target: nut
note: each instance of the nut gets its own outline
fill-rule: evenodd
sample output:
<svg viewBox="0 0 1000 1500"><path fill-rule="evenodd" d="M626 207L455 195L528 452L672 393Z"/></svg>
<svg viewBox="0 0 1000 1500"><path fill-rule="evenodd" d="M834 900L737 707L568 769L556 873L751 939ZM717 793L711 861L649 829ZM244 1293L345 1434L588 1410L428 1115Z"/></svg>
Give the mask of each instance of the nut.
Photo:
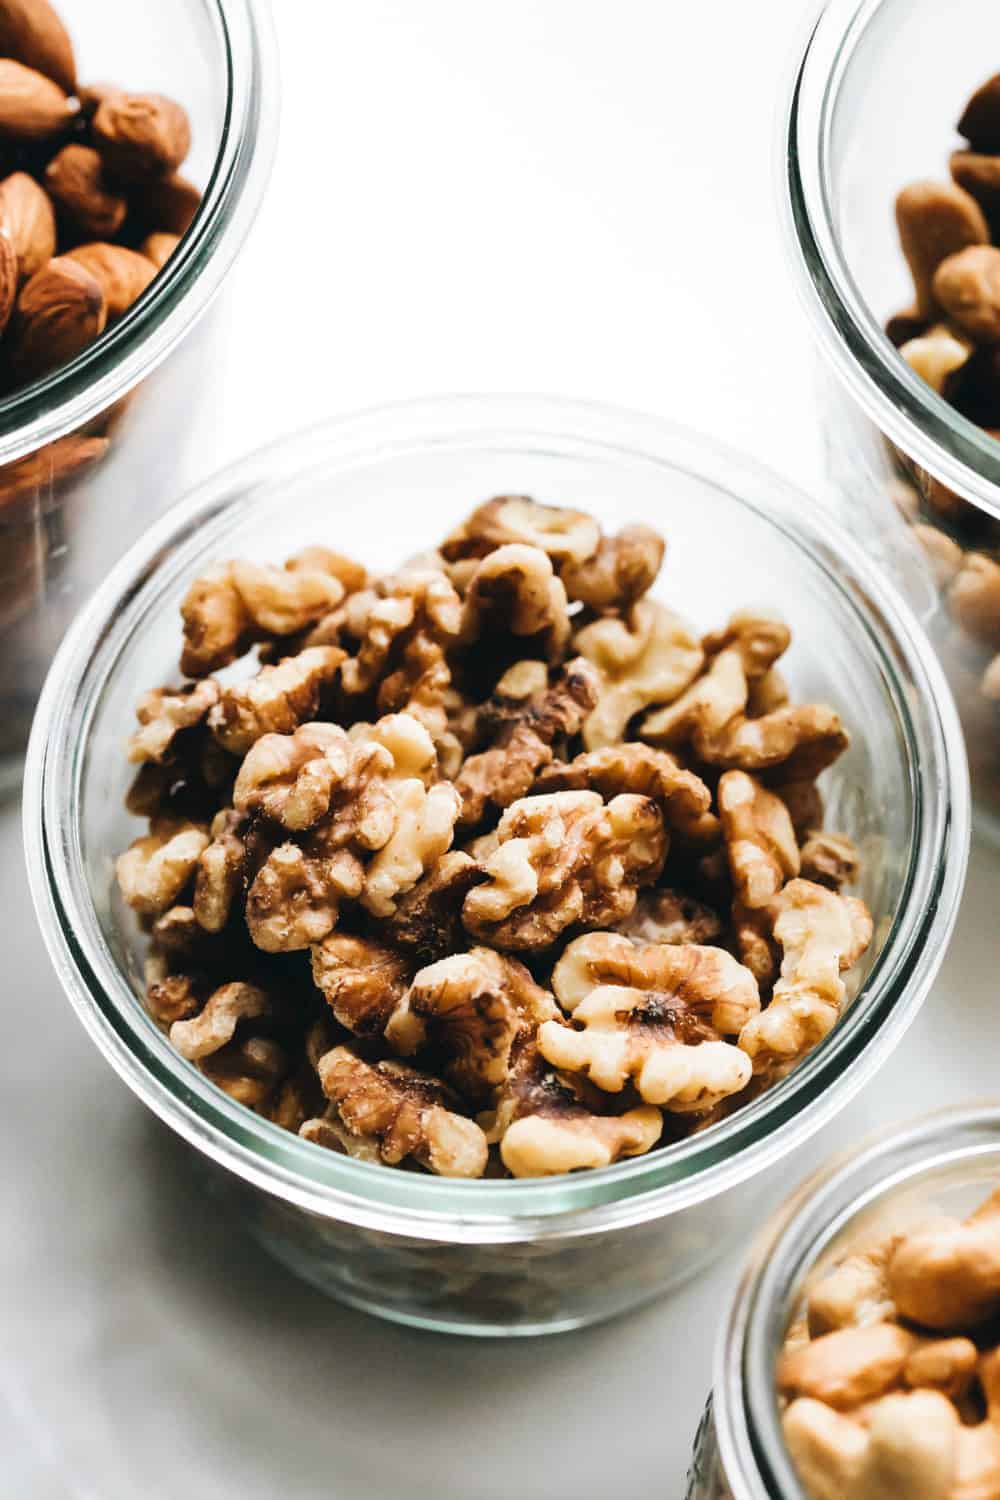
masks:
<svg viewBox="0 0 1000 1500"><path fill-rule="evenodd" d="M143 695L135 710L140 727L128 740L127 759L135 765L150 762L161 764L171 756L178 734L204 722L210 711L218 701L220 692L218 683L212 677L176 690L165 688L155 689Z"/></svg>
<svg viewBox="0 0 1000 1500"><path fill-rule="evenodd" d="M993 154L1000 153L1000 75L994 75L976 90L969 100L958 123L958 131L969 143L973 150Z"/></svg>
<svg viewBox="0 0 1000 1500"><path fill-rule="evenodd" d="M201 930L212 933L222 932L229 922L237 896L243 888L247 865L247 849L244 837L245 829L242 817L232 809L226 808L217 814L211 825L211 841L199 857L193 902L193 914Z"/></svg>
<svg viewBox="0 0 1000 1500"><path fill-rule="evenodd" d="M47 0L0 0L0 56L13 59L52 80L68 95L76 92L76 67L72 43L58 15Z"/></svg>
<svg viewBox="0 0 1000 1500"><path fill-rule="evenodd" d="M77 261L92 273L101 286L107 307L109 323L119 319L141 295L155 277L156 267L142 255L120 246L98 242L78 246L67 254L67 258Z"/></svg>
<svg viewBox="0 0 1000 1500"><path fill-rule="evenodd" d="M315 567L311 557L302 562L293 556L282 569L274 565L237 562L216 566L194 580L181 606L185 641L180 667L187 676L201 677L228 664L244 653L254 641L271 635L281 637L295 635L343 600L345 590L339 579L323 567Z"/></svg>
<svg viewBox="0 0 1000 1500"><path fill-rule="evenodd" d="M932 281L941 261L971 245L983 245L989 243L989 232L982 211L973 197L955 184L922 180L903 189L896 199L896 218L901 246L913 278L918 314L930 317L937 310Z"/></svg>
<svg viewBox="0 0 1000 1500"><path fill-rule="evenodd" d="M800 854L790 816L784 803L752 777L741 771L728 771L720 778L717 796L732 879L737 898L744 907L753 909L768 906L780 892L788 879L800 873Z"/></svg>
<svg viewBox="0 0 1000 1500"><path fill-rule="evenodd" d="M487 880L468 893L463 906L463 924L475 938L504 950L527 951L546 947L572 924L594 929L610 925L628 915L634 907L638 887L655 881L665 856L666 839L660 814L650 799L621 795L606 805L595 792L560 792L544 797L529 797L516 802L504 813L497 830L498 848L483 861Z"/></svg>
<svg viewBox="0 0 1000 1500"><path fill-rule="evenodd" d="M267 1038L252 1037L242 1041L236 1041L203 1059L197 1065L201 1072L235 1101L255 1111L265 1112L276 1091L288 1075L289 1067L287 1054L279 1044Z"/></svg>
<svg viewBox="0 0 1000 1500"><path fill-rule="evenodd" d="M427 963L464 948L466 941L461 916L463 902L470 889L487 878L481 866L464 851L451 850L433 863L426 874L397 901L395 910L384 922L384 931L394 946L412 954L419 962Z"/></svg>
<svg viewBox="0 0 1000 1500"><path fill-rule="evenodd" d="M801 873L804 879L838 892L858 879L860 868L860 858L855 844L846 835L820 832L812 835L801 848Z"/></svg>
<svg viewBox="0 0 1000 1500"><path fill-rule="evenodd" d="M211 995L200 1014L192 1019L175 1021L170 1030L170 1043L189 1061L198 1061L217 1052L232 1041L241 1022L271 1017L272 1011L271 1000L265 991L253 985L237 982L223 986Z"/></svg>
<svg viewBox="0 0 1000 1500"><path fill-rule="evenodd" d="M624 526L616 535L602 537L595 554L581 561L568 560L559 570L569 601L582 603L599 614L627 611L651 586L660 570L665 550L664 539L651 528L643 525Z"/></svg>
<svg viewBox="0 0 1000 1500"><path fill-rule="evenodd" d="M723 925L719 914L709 906L675 889L659 888L640 891L632 914L617 924L616 931L640 943L650 943L674 945L692 944L701 945L714 944L722 935Z"/></svg>
<svg viewBox="0 0 1000 1500"><path fill-rule="evenodd" d="M194 875L199 857L210 841L204 828L185 821L162 818L153 820L149 834L134 841L115 863L118 884L127 903L143 915L156 916L175 904Z"/></svg>
<svg viewBox="0 0 1000 1500"><path fill-rule="evenodd" d="M65 128L76 114L76 107L57 84L42 73L9 58L1 58L0 63L0 137L21 141L45 140Z"/></svg>
<svg viewBox="0 0 1000 1500"><path fill-rule="evenodd" d="M244 755L257 740L270 733L285 735L316 716L323 690L332 683L346 654L335 646L308 648L274 666L265 666L253 677L223 690L209 717L209 725L216 739L230 753Z"/></svg>
<svg viewBox="0 0 1000 1500"><path fill-rule="evenodd" d="M653 600L642 599L622 619L600 619L577 632L573 647L601 671L603 684L599 702L584 724L583 739L588 750L620 743L631 720L644 709L654 704L673 702L699 673L705 656L698 641L680 618Z"/></svg>
<svg viewBox="0 0 1000 1500"><path fill-rule="evenodd" d="M970 552L965 555L962 567L948 591L947 599L950 610L958 623L976 639L993 650L1000 646L1000 564L981 553Z"/></svg>
<svg viewBox="0 0 1000 1500"><path fill-rule="evenodd" d="M921 335L903 343L900 348L900 354L920 378L941 395L947 391L952 377L965 366L973 352L973 344L965 337L945 324L936 324Z"/></svg>
<svg viewBox="0 0 1000 1500"><path fill-rule="evenodd" d="M26 374L39 375L74 358L103 332L107 319L107 307L100 283L88 269L67 257L56 257L26 282L19 295L16 307L13 356L19 369Z"/></svg>
<svg viewBox="0 0 1000 1500"><path fill-rule="evenodd" d="M180 242L180 237L176 234L165 232L156 232L147 236L143 241L140 247L140 254L151 262L156 271L162 270L164 266L173 254Z"/></svg>
<svg viewBox="0 0 1000 1500"><path fill-rule="evenodd" d="M354 1034L363 1037L381 1036L391 1015L406 994L412 975L412 966L391 948L372 940L333 932L311 950L312 973L315 984L326 1000L336 1020Z"/></svg>
<svg viewBox="0 0 1000 1500"><path fill-rule="evenodd" d="M18 283L18 265L16 252L12 243L4 233L0 232L0 335L5 330L15 306Z"/></svg>
<svg viewBox="0 0 1000 1500"><path fill-rule="evenodd" d="M596 522L584 513L564 508L541 505L526 496L500 496L478 507L441 545L441 554L449 562L485 557L491 551L511 543L522 544L542 550L554 562L583 563L597 551L600 539L600 530Z"/></svg>
<svg viewBox="0 0 1000 1500"><path fill-rule="evenodd" d="M93 147L70 143L53 157L45 171L45 187L58 210L71 224L74 231L94 240L103 241L111 238L122 229L128 210L128 202L123 194L114 190L107 182L101 157Z"/></svg>
<svg viewBox="0 0 1000 1500"><path fill-rule="evenodd" d="M561 660L570 632L570 626L565 588L554 572L550 559L541 549L520 544L508 544L490 553L480 561L468 584L462 611L460 639L466 647L486 638L492 643L499 637L509 634L517 637L520 654L541 657L548 661Z"/></svg>
<svg viewBox="0 0 1000 1500"><path fill-rule="evenodd" d="M801 1480L814 1500L938 1500L950 1500L956 1457L958 1420L953 1406L943 1395L930 1391L890 1394L876 1405L866 1428L822 1403L803 1397L791 1404L783 1417L784 1437Z"/></svg>
<svg viewBox="0 0 1000 1500"><path fill-rule="evenodd" d="M777 1363L777 1383L779 1392L786 1397L809 1396L839 1410L848 1410L884 1394L901 1383L904 1370L919 1341L915 1335L893 1323L882 1322L863 1326L846 1327L813 1339L793 1352L786 1352Z"/></svg>
<svg viewBox="0 0 1000 1500"><path fill-rule="evenodd" d="M479 1125L457 1113L452 1095L442 1084L402 1064L389 1061L368 1064L345 1045L326 1053L319 1061L318 1072L323 1091L333 1107L338 1121L351 1136L370 1145L384 1163L396 1164L410 1157L435 1174L460 1177L481 1177L488 1159L487 1141Z"/></svg>
<svg viewBox="0 0 1000 1500"><path fill-rule="evenodd" d="M898 1236L890 1235L866 1249L859 1249L842 1259L810 1289L808 1300L808 1331L813 1338L840 1328L885 1321L893 1317L895 1312L888 1285L888 1261L898 1242Z"/></svg>
<svg viewBox="0 0 1000 1500"><path fill-rule="evenodd" d="M949 160L949 166L952 177L956 184L971 195L980 206L995 242L1000 224L1000 162L996 156L970 151L954 151Z"/></svg>
<svg viewBox="0 0 1000 1500"><path fill-rule="evenodd" d="M781 708L757 718L746 718L738 715L716 734L699 724L693 736L698 755L711 766L739 768L745 771L779 772L783 780L809 780L818 775L838 758L848 746L849 738L837 713L823 704L797 704Z"/></svg>
<svg viewBox="0 0 1000 1500"><path fill-rule="evenodd" d="M121 182L138 182L167 176L176 171L187 155L191 144L190 124L185 110L175 101L158 94L130 94L114 92L103 98L93 118L92 131L96 145L109 169Z"/></svg>
<svg viewBox="0 0 1000 1500"><path fill-rule="evenodd" d="M681 767L672 755L639 743L625 743L583 753L569 763L556 763L540 774L536 782L536 791L540 793L563 790L593 790L607 800L623 792L648 797L659 806L667 831L678 833L685 841L701 845L716 842L720 833L718 820L711 812L711 792L696 774Z"/></svg>
<svg viewBox="0 0 1000 1500"><path fill-rule="evenodd" d="M1000 250L990 245L972 245L940 262L933 278L933 295L953 323L977 342L994 343L1000 341Z"/></svg>
<svg viewBox="0 0 1000 1500"><path fill-rule="evenodd" d="M940 1221L900 1238L888 1262L888 1288L900 1315L928 1328L950 1330L973 1328L985 1323L1000 1310L1000 1193L994 1193L965 1223Z"/></svg>
<svg viewBox="0 0 1000 1500"><path fill-rule="evenodd" d="M0 183L0 226L13 245L18 261L18 272L21 280L34 276L56 253L56 221L51 201L43 188L26 172L14 172Z"/></svg>

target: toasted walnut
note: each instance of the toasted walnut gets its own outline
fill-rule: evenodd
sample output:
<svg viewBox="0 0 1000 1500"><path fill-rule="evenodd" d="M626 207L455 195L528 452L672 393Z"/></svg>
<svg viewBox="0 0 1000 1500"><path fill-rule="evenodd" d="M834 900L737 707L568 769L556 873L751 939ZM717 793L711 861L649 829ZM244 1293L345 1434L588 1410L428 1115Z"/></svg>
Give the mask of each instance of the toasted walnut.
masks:
<svg viewBox="0 0 1000 1500"><path fill-rule="evenodd" d="M733 945L741 963L753 974L762 996L769 996L780 971L780 951L774 939L774 912L768 908L749 908L734 900L731 911Z"/></svg>
<svg viewBox="0 0 1000 1500"><path fill-rule="evenodd" d="M386 1039L397 1052L409 1056L430 1046L445 1058L445 1077L468 1098L482 1100L505 1080L509 1068L511 1048L518 1037L533 1033L541 1021L554 1018L558 1013L552 996L536 984L523 964L483 947L452 955L421 970L395 1008L385 1029Z"/></svg>
<svg viewBox="0 0 1000 1500"><path fill-rule="evenodd" d="M360 897L364 882L364 869L358 857L344 847L328 853L315 839L308 839L303 847L287 841L274 849L257 872L246 898L246 923L254 944L268 953L302 950L322 941L337 925L341 901Z"/></svg>
<svg viewBox="0 0 1000 1500"><path fill-rule="evenodd" d="M582 603L598 613L627 610L648 591L660 570L665 550L664 539L655 531L644 524L623 527L616 535L602 537L596 552L582 562L567 561L559 571L569 600Z"/></svg>
<svg viewBox="0 0 1000 1500"><path fill-rule="evenodd" d="M321 821L334 805L342 823L349 817L351 825L350 837L364 848L381 848L393 828L393 814L384 779L395 768L391 754L377 743L357 743L339 726L322 723L300 725L291 735L267 734L253 744L245 757L234 788L234 805L242 813L258 813L296 832L311 828ZM426 754L425 771L428 776L433 763L433 746L421 739Z"/></svg>
<svg viewBox="0 0 1000 1500"><path fill-rule="evenodd" d="M678 748L694 741L701 754L701 740L710 741L746 710L751 684L764 678L790 642L790 632L780 617L744 610L733 615L724 630L707 635L702 642L706 670L694 679L680 696L673 695L666 707L646 717L641 726L642 737L654 744Z"/></svg>
<svg viewBox="0 0 1000 1500"><path fill-rule="evenodd" d="M344 663L341 676L344 692L350 697L371 693L400 666L400 659L407 647L416 642L435 644L440 648L450 645L458 635L461 619L461 601L446 577L436 570L413 570L402 572L381 582L377 587L362 591L349 598L344 609L343 637L359 642L357 653Z"/></svg>
<svg viewBox="0 0 1000 1500"><path fill-rule="evenodd" d="M723 926L720 916L713 908L677 890L666 888L640 891L633 913L617 924L616 931L638 942L674 945L691 944L701 945L712 944L722 936Z"/></svg>
<svg viewBox="0 0 1000 1500"><path fill-rule="evenodd" d="M530 950L546 947L569 926L603 927L622 919L634 908L637 888L656 880L665 858L666 839L661 816L650 799L621 795L605 805L595 792L559 792L546 797L528 797L513 804L505 813L497 829L498 848L483 861L488 881L468 893L463 908L463 924L472 935L501 949Z"/></svg>
<svg viewBox="0 0 1000 1500"><path fill-rule="evenodd" d="M944 1330L974 1328L987 1322L1000 1311L1000 1192L994 1192L965 1222L940 1220L901 1237L895 1246L888 1262L888 1289L900 1315L925 1327Z"/></svg>
<svg viewBox="0 0 1000 1500"><path fill-rule="evenodd" d="M538 776L534 789L539 793L581 789L594 790L607 800L623 792L648 797L660 807L667 830L680 834L688 842L703 844L716 842L720 832L719 821L711 812L711 791L697 775L681 767L672 755L634 741L582 753L571 762L552 765Z"/></svg>
<svg viewBox="0 0 1000 1500"><path fill-rule="evenodd" d="M733 650L738 654L745 674L749 682L760 681L770 673L775 663L787 650L791 640L791 632L781 616L760 611L744 610L735 612L723 629L705 636L702 643L707 657L713 658L726 651Z"/></svg>
<svg viewBox="0 0 1000 1500"><path fill-rule="evenodd" d="M147 964L146 1008L160 1027L168 1031L175 1022L186 1020L197 1013L201 1006L204 998L196 981L192 976L184 974L169 974L154 964Z"/></svg>
<svg viewBox="0 0 1000 1500"><path fill-rule="evenodd" d="M235 1101L257 1111L264 1110L289 1072L289 1062L285 1050L277 1043L268 1038L251 1037L243 1041L237 1040L198 1061L197 1065L201 1072Z"/></svg>
<svg viewBox="0 0 1000 1500"><path fill-rule="evenodd" d="M354 1034L366 1037L380 1036L395 1008L406 993L412 974L412 966L393 950L373 940L333 932L311 950L312 973L314 982L325 998L336 1020Z"/></svg>
<svg viewBox="0 0 1000 1500"><path fill-rule="evenodd" d="M707 1020L719 1034L735 1034L761 1009L754 977L723 949L693 945L678 946L636 943L618 933L598 932L583 935L568 945L553 972L552 985L563 1009L573 1014L593 990L605 986L625 987L655 995L665 1007L678 1005Z"/></svg>
<svg viewBox="0 0 1000 1500"><path fill-rule="evenodd" d="M236 899L242 888L247 864L247 854L242 816L229 807L217 814L211 826L211 841L199 856L193 903L193 914L201 928L208 932L217 933L222 931L229 921Z"/></svg>
<svg viewBox="0 0 1000 1500"><path fill-rule="evenodd" d="M542 664L520 663L503 676L490 703L484 706L481 716L484 723L499 725L489 749L466 759L454 783L462 798L461 826L469 829L481 823L489 808L503 810L530 791L537 775L553 758L553 745L576 734L598 699L599 680L595 669L582 657L567 663L550 686L543 666L540 686L535 675L524 670ZM528 696L513 696L511 692L530 680L533 689Z"/></svg>
<svg viewBox="0 0 1000 1500"><path fill-rule="evenodd" d="M485 871L467 852L452 849L436 861L420 881L399 899L395 910L383 924L383 932L393 946L409 954L423 964L464 948L466 941L461 915L464 899L472 888L486 879Z"/></svg>
<svg viewBox="0 0 1000 1500"><path fill-rule="evenodd" d="M170 757L178 734L203 722L218 700L220 687L212 678L175 690L164 688L153 690L143 695L135 710L140 727L129 739L126 758L133 764L152 763L161 764Z"/></svg>
<svg viewBox="0 0 1000 1500"><path fill-rule="evenodd" d="M840 975L850 969L868 947L872 937L872 921L865 905L855 898L847 898L798 878L789 882L773 904L776 915L772 934L784 951L780 977L775 985L770 1005L745 1025L738 1041L754 1062L755 1071L797 1060L826 1036L839 1017L847 992Z"/></svg>
<svg viewBox="0 0 1000 1500"><path fill-rule="evenodd" d="M395 824L392 836L373 858L367 867L361 901L374 916L390 917L396 909L397 897L409 891L450 847L461 804L460 795L450 783L439 783L428 790L418 778L390 781L390 793L395 807Z"/></svg>
<svg viewBox="0 0 1000 1500"><path fill-rule="evenodd" d="M160 817L152 820L149 834L135 840L116 862L117 881L126 902L135 910L146 916L157 916L175 904L194 875L199 857L210 841L205 827L183 820Z"/></svg>
<svg viewBox="0 0 1000 1500"><path fill-rule="evenodd" d="M288 559L284 567L240 561L217 565L195 580L181 605L185 644L180 666L187 676L200 677L233 661L257 640L270 635L289 636L305 629L343 599L344 587L336 575L325 570L322 549L311 549L299 558Z"/></svg>
<svg viewBox="0 0 1000 1500"><path fill-rule="evenodd" d="M916 1391L886 1395L870 1409L865 1425L819 1401L804 1397L794 1400L782 1418L785 1441L804 1487L813 1500L944 1500L951 1500L959 1424L953 1403L936 1391Z"/></svg>
<svg viewBox="0 0 1000 1500"><path fill-rule="evenodd" d="M170 1041L180 1054L193 1062L215 1053L232 1041L241 1021L262 1019L272 1014L271 1000L265 991L254 985L237 982L220 987L210 996L200 1014L193 1019L176 1021L170 1031Z"/></svg>
<svg viewBox="0 0 1000 1500"><path fill-rule="evenodd" d="M268 1103L267 1116L272 1122L293 1133L300 1133L304 1124L324 1108L325 1100L314 1069L307 1060L303 1060L295 1071L281 1083Z"/></svg>
<svg viewBox="0 0 1000 1500"><path fill-rule="evenodd" d="M801 849L801 874L805 879L838 892L857 880L860 868L860 861L856 845L847 835L834 833L816 832L811 835Z"/></svg>
<svg viewBox="0 0 1000 1500"><path fill-rule="evenodd" d="M217 740L232 754L243 755L266 733L291 733L298 726L315 717L323 688L332 682L346 654L337 647L325 646L309 648L272 666L264 666L254 677L226 688L209 716L209 725Z"/></svg>
<svg viewBox="0 0 1000 1500"><path fill-rule="evenodd" d="M687 688L702 667L704 656L700 643L681 619L654 600L642 599L621 619L609 618L596 621L575 633L574 648L601 670L603 684L599 702L583 725L584 743L590 750L622 742L631 718L652 705L672 702Z"/></svg>
<svg viewBox="0 0 1000 1500"><path fill-rule="evenodd" d="M743 1089L753 1076L750 1060L737 1046L726 1042L678 996L606 984L594 990L575 1008L571 1026L558 1021L543 1022L538 1030L538 1049L553 1066L572 1072L581 1072L604 1091L619 1093L631 1080L644 1101L674 1111L699 1111L712 1108L718 1101ZM664 949L675 954L684 950Z"/></svg>
<svg viewBox="0 0 1000 1500"><path fill-rule="evenodd" d="M394 1165L410 1157L437 1175L480 1178L485 1170L489 1153L485 1135L477 1124L456 1112L454 1098L443 1084L403 1064L389 1061L368 1064L346 1045L334 1048L319 1060L318 1071L323 1091L335 1111L337 1120L352 1137L375 1148L381 1161Z"/></svg>
<svg viewBox="0 0 1000 1500"><path fill-rule="evenodd" d="M785 804L791 818L799 843L805 842L811 831L821 829L824 818L824 805L822 796L813 778L796 781L772 781L770 788Z"/></svg>
<svg viewBox="0 0 1000 1500"><path fill-rule="evenodd" d="M662 1134L663 1118L660 1110L647 1104L618 1115L598 1113L585 1099L583 1087L570 1079L560 1077L540 1055L533 1041L518 1044L496 1109L479 1117L490 1141L499 1141L502 1164L517 1178L559 1174L583 1168L604 1167L626 1157L643 1154L655 1145Z"/></svg>
<svg viewBox="0 0 1000 1500"><path fill-rule="evenodd" d="M778 894L788 879L799 874L800 854L790 816L784 803L752 777L741 771L728 771L720 778L717 797L734 888L741 905L752 909L767 906Z"/></svg>
<svg viewBox="0 0 1000 1500"><path fill-rule="evenodd" d="M826 705L799 704L783 707L755 719L738 715L719 731L698 730L693 738L697 754L709 765L755 771L779 769L783 780L805 780L813 778L835 761L849 745L849 738L837 713Z"/></svg>
<svg viewBox="0 0 1000 1500"><path fill-rule="evenodd" d="M508 634L531 643L530 650L550 661L557 661L563 655L570 631L566 592L545 551L521 544L508 544L486 555L478 565L468 584L462 612L461 641L466 646Z"/></svg>
<svg viewBox="0 0 1000 1500"><path fill-rule="evenodd" d="M522 544L542 550L554 561L580 563L593 556L599 546L600 532L598 524L585 513L564 508L542 505L525 496L501 496L482 504L445 540L440 549L445 560L450 563L471 558L481 558L497 548L509 544Z"/></svg>

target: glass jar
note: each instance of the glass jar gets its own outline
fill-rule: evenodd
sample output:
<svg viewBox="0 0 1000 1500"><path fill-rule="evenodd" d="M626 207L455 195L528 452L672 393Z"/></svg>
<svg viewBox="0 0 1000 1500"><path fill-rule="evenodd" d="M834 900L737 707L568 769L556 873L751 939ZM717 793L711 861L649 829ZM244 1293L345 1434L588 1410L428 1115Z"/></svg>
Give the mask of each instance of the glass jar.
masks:
<svg viewBox="0 0 1000 1500"><path fill-rule="evenodd" d="M268 176L276 133L277 77L266 0L177 0L154 21L130 0L81 0L70 8L82 79L108 77L125 87L156 88L184 103L191 119L192 153L183 170L203 191L202 201L181 243L150 287L116 324L72 362L0 401L0 793L17 788L35 702L52 656L72 615L114 562L174 497L178 455L211 400L200 384L207 364L202 340L194 341L160 369L198 320L218 290L251 225Z"/></svg>
<svg viewBox="0 0 1000 1500"><path fill-rule="evenodd" d="M959 725L937 662L907 608L821 509L769 473L713 444L650 420L586 405L514 398L467 398L397 407L341 421L274 446L213 480L167 515L119 564L75 622L58 654L40 704L25 778L24 825L31 884L41 927L63 985L98 1047L137 1094L194 1148L212 1190L276 1257L332 1295L388 1317L436 1329L481 1334L534 1333L573 1327L625 1310L682 1282L728 1244L776 1181L776 1164L844 1106L894 1048L928 991L954 922L968 853L968 789ZM137 832L121 802L129 777L121 750L140 691L173 675L179 647L178 605L193 575L219 557L274 558L320 540L383 570L424 549L483 497L513 491L580 505L611 526L638 519L661 527L669 540L668 565L657 591L701 626L724 619L736 604L780 601L796 636L786 660L794 694L843 706L854 742L824 781L831 824L852 834L865 853L860 891L874 913L877 935L853 1003L831 1035L783 1081L725 1121L672 1147L601 1170L545 1180L454 1181L396 1171L334 1155L237 1106L173 1050L142 1006L142 936L114 888L113 859Z"/></svg>
<svg viewBox="0 0 1000 1500"><path fill-rule="evenodd" d="M685 1500L808 1500L783 1443L775 1384L775 1363L810 1282L856 1246L941 1215L967 1216L1000 1184L1000 1106L982 1105L947 1110L904 1125L830 1165L808 1181L772 1221L758 1241L738 1286L718 1344L712 1395L696 1437Z"/></svg>

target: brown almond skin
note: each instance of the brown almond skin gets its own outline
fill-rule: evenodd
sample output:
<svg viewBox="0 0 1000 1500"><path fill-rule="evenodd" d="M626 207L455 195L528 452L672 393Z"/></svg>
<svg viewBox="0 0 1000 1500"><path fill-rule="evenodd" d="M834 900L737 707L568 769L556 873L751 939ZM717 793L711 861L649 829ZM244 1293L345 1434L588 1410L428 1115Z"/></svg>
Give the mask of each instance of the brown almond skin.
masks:
<svg viewBox="0 0 1000 1500"><path fill-rule="evenodd" d="M1000 156L987 155L970 151L956 151L951 155L949 164L953 180L979 202L995 242L1000 236Z"/></svg>
<svg viewBox="0 0 1000 1500"><path fill-rule="evenodd" d="M50 162L45 172L45 185L58 210L79 233L92 238L107 239L114 237L122 228L128 212L127 198L107 184L101 157L94 148L73 143L62 148Z"/></svg>
<svg viewBox="0 0 1000 1500"><path fill-rule="evenodd" d="M46 139L56 134L67 126L77 112L76 106L50 78L11 59L3 58L0 62L0 138L29 141Z"/></svg>
<svg viewBox="0 0 1000 1500"><path fill-rule="evenodd" d="M55 212L49 196L36 180L27 173L17 171L0 183L0 229L9 236L17 255L19 276L24 280L33 275L53 257L56 251L57 237Z"/></svg>
<svg viewBox="0 0 1000 1500"><path fill-rule="evenodd" d="M34 496L39 490L48 491L80 470L98 461L107 451L109 443L106 437L71 434L49 444L33 453L0 468L0 507Z"/></svg>
<svg viewBox="0 0 1000 1500"><path fill-rule="evenodd" d="M936 300L954 324L978 343L991 344L1000 342L1000 249L990 245L974 245L948 257L938 266L933 279L933 293Z"/></svg>
<svg viewBox="0 0 1000 1500"><path fill-rule="evenodd" d="M102 242L95 242L74 248L64 257L84 266L100 284L105 297L109 324L121 317L155 277L158 268L143 255L124 247Z"/></svg>
<svg viewBox="0 0 1000 1500"><path fill-rule="evenodd" d="M996 74L988 80L971 96L958 123L958 132L967 140L974 151L986 153L1000 152L1000 74Z"/></svg>
<svg viewBox="0 0 1000 1500"><path fill-rule="evenodd" d="M927 180L914 183L903 189L896 199L896 216L901 248L910 268L914 283L917 315L930 318L936 310L933 288L934 273L943 260L968 246L989 243L989 231L980 206L972 196L953 183L941 183Z"/></svg>
<svg viewBox="0 0 1000 1500"><path fill-rule="evenodd" d="M18 258L13 243L6 233L0 233L0 335L4 331L9 321L16 302L18 285Z"/></svg>
<svg viewBox="0 0 1000 1500"><path fill-rule="evenodd" d="M48 0L0 0L0 56L11 58L41 73L52 80L68 95L76 91L76 65L72 42L60 18Z"/></svg>
<svg viewBox="0 0 1000 1500"><path fill-rule="evenodd" d="M170 175L178 168L190 150L191 134L187 112L177 103L163 95L110 94L101 102L93 118L92 131L95 144L111 173L122 182L141 182Z"/></svg>
<svg viewBox="0 0 1000 1500"><path fill-rule="evenodd" d="M80 105L81 113L86 120L91 120L99 107L105 100L122 92L116 85L104 82L97 82L86 85L79 85L76 90L76 95Z"/></svg>
<svg viewBox="0 0 1000 1500"><path fill-rule="evenodd" d="M176 249L180 242L180 236L165 232L157 232L147 236L140 246L140 254L153 263L157 271L161 270Z"/></svg>
<svg viewBox="0 0 1000 1500"><path fill-rule="evenodd" d="M139 187L131 195L131 203L136 214L150 231L170 233L179 236L185 234L196 214L201 202L201 192L189 180L178 174Z"/></svg>
<svg viewBox="0 0 1000 1500"><path fill-rule="evenodd" d="M25 284L18 298L14 328L13 358L19 373L30 376L39 376L72 359L103 332L107 321L107 309L101 285L87 268L65 257L56 257Z"/></svg>

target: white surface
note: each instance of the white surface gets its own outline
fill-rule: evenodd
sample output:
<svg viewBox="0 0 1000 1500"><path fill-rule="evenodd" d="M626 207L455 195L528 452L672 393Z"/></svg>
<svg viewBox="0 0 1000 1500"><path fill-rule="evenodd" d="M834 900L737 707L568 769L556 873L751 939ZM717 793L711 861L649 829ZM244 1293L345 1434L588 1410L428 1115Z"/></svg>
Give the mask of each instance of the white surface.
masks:
<svg viewBox="0 0 1000 1500"><path fill-rule="evenodd" d="M621 402L714 430L800 481L817 482L821 455L806 337L782 266L772 188L774 110L804 0L684 6L662 0L518 0L496 7L459 0L278 0L285 91L283 137L270 199L235 279L220 334L212 445L191 452L188 480L295 426L382 400L460 389L534 389ZM7 1034L0 1050L0 1167L7 1232L0 1237L0 1494L21 1500L326 1500L535 1500L605 1500L613 1494L676 1500L709 1377L711 1341L737 1267L730 1259L680 1298L583 1334L502 1346L429 1337L380 1324L324 1301L225 1232L192 1190L180 1152L96 1056L58 991L29 910L14 811L0 817L0 909L5 917ZM934 995L896 1058L843 1118L788 1169L788 1186L831 1150L890 1120L993 1089L994 972L1000 953L991 894L1000 864L978 851L958 935Z"/></svg>

